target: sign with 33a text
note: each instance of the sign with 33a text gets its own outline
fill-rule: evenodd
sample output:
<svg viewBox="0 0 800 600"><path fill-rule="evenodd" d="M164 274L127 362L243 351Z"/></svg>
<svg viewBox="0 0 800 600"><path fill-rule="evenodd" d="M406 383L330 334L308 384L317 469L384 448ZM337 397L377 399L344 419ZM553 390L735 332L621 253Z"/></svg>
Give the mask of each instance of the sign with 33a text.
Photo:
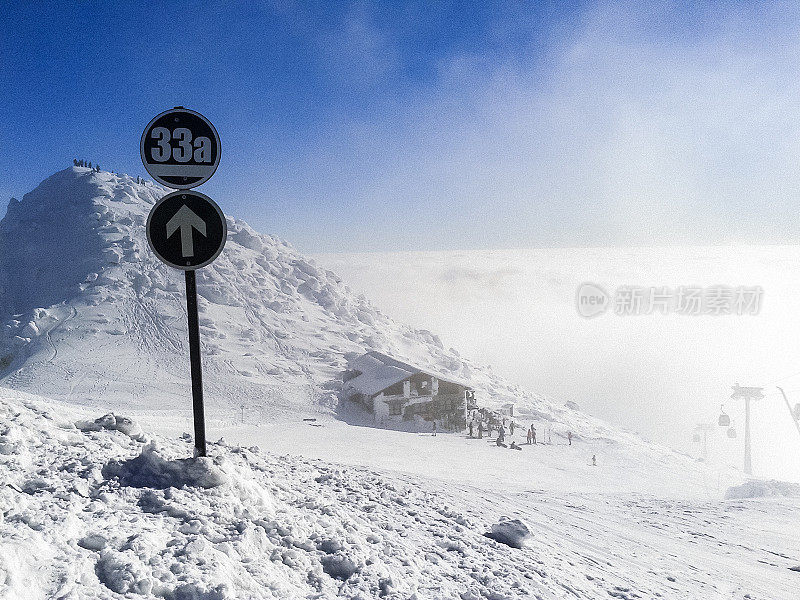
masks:
<svg viewBox="0 0 800 600"><path fill-rule="evenodd" d="M141 158L146 169L153 179L166 186L176 189L189 189L197 186L210 179L219 164L221 153L221 147L219 135L210 121L197 112L181 107L177 107L158 115L148 124L143 133L140 144Z"/></svg>

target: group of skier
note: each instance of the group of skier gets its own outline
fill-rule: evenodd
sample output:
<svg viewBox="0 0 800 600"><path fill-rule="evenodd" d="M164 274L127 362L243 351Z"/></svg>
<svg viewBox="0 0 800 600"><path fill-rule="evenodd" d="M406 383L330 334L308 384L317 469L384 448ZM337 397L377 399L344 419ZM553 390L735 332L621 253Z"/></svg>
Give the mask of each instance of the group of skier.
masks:
<svg viewBox="0 0 800 600"><path fill-rule="evenodd" d="M492 437L493 427L490 421L485 428L483 420L478 420L476 429L474 421L471 420L468 424L469 437L474 439L477 428L477 439L483 439L485 431L488 437ZM528 445L537 444L536 429L533 424L526 430L526 439ZM498 436L498 441L503 442L506 434L505 421L499 425ZM513 420L509 424L509 433L513 437L517 425ZM567 432L570 445L572 436L571 432Z"/></svg>
<svg viewBox="0 0 800 600"><path fill-rule="evenodd" d="M468 424L468 432L469 438L483 439L485 431L487 433L487 437L491 437L493 429L492 421L488 421L484 427L484 420L478 419L476 427L474 420L470 420ZM512 439L511 444L506 444L506 429L505 420L498 425L498 434L494 444L501 447L519 450L523 448ZM527 445L537 445L537 432L535 427L532 423L526 431L526 439ZM514 435L515 429L519 427L512 418L509 424L508 428L510 436ZM571 431L567 431L566 435L568 443L571 447L573 435ZM592 455L591 466L596 466L596 456Z"/></svg>

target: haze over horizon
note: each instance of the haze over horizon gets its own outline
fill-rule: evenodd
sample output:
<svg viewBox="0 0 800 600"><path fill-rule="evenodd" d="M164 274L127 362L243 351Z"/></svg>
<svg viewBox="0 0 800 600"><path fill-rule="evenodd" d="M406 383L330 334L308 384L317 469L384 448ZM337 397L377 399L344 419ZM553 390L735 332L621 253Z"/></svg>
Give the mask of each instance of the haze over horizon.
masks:
<svg viewBox="0 0 800 600"><path fill-rule="evenodd" d="M392 318L433 331L467 358L492 366L497 374L561 402L574 401L589 414L691 455L701 456L701 445L692 441L697 423L714 423L709 439L709 459L741 468L743 452L744 406L729 399L733 384L764 386L767 398L752 405L754 472L759 475L800 481L800 466L793 457L800 453L800 439L775 385L784 387L793 405L800 401L800 376L797 316L800 312L800 247L723 247L651 249L623 248L492 250L314 255L317 262L339 274L354 290L365 294ZM621 316L610 310L591 320L579 315L575 305L577 288L586 281L596 283L611 293L620 286L666 287L697 286L759 287L764 291L757 315L681 315L674 312ZM732 419L738 437L732 439L717 424L721 404Z"/></svg>

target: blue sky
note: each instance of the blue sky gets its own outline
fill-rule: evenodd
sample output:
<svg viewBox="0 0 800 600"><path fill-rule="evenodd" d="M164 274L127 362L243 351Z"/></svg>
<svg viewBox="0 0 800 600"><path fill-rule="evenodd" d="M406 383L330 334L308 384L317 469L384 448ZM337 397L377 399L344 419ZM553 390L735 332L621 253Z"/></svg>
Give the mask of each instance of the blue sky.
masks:
<svg viewBox="0 0 800 600"><path fill-rule="evenodd" d="M725 243L797 243L800 182L798 85L799 11L790 3L753 7L745 3L705 3L419 2L306 3L276 0L272 2L58 2L2 2L0 17L0 82L4 117L0 121L0 199L20 196L77 156L100 163L103 169L145 175L137 153L142 127L158 112L178 104L201 111L214 122L223 140L223 158L215 178L201 188L229 212L310 252L336 251Z"/></svg>

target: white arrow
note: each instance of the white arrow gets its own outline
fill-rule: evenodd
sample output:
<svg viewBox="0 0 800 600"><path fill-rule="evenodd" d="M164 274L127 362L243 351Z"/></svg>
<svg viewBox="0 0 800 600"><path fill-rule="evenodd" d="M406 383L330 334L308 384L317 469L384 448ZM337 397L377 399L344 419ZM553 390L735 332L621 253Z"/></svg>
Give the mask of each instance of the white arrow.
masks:
<svg viewBox="0 0 800 600"><path fill-rule="evenodd" d="M206 223L194 212L187 205L182 205L178 212L166 223L166 233L168 238L174 234L176 230L180 229L181 237L182 256L185 258L194 256L193 239L192 228L196 229L201 235L206 236Z"/></svg>

